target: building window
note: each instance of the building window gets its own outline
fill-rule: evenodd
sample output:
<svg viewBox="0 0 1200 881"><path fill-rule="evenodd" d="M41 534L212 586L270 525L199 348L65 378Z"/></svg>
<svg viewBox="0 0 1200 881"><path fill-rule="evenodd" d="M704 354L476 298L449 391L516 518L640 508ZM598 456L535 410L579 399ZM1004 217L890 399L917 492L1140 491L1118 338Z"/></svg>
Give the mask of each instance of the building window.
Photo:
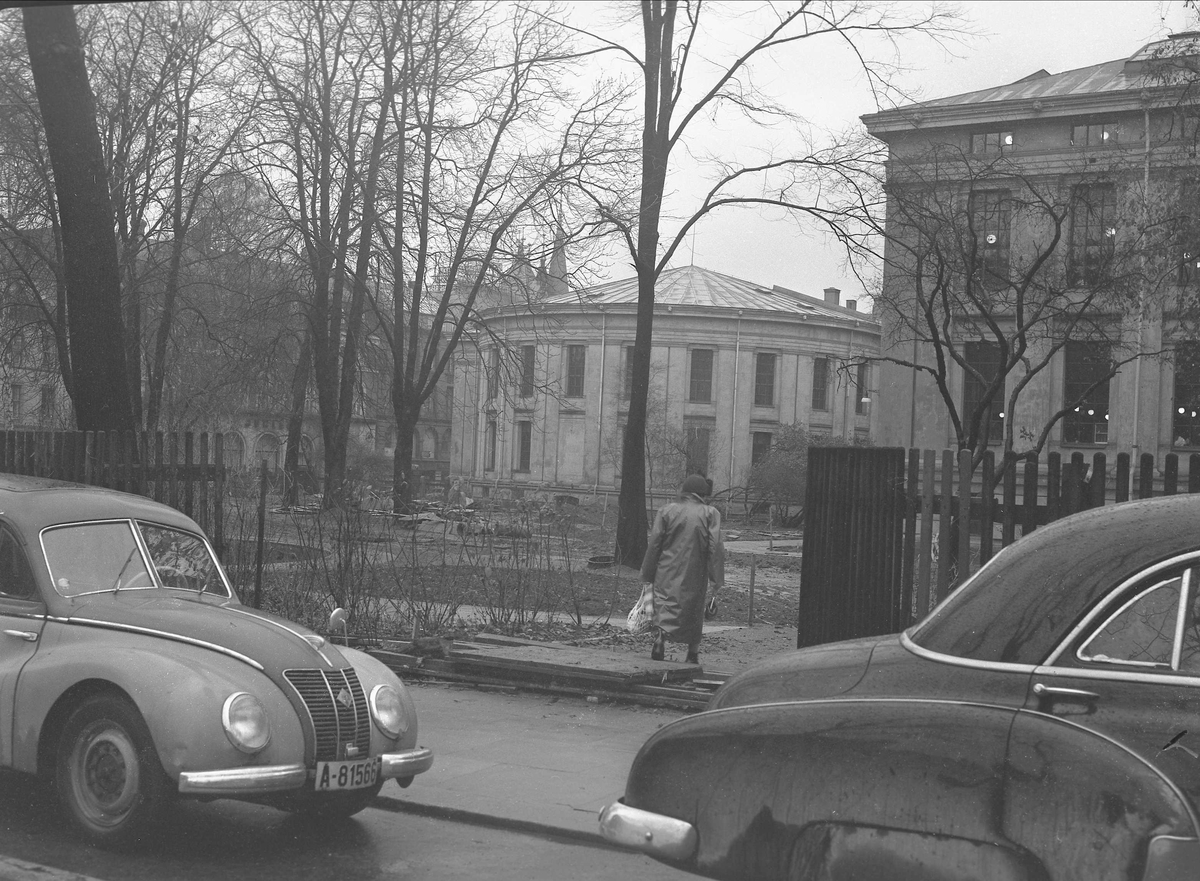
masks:
<svg viewBox="0 0 1200 881"><path fill-rule="evenodd" d="M693 423L685 423L686 460L685 469L687 474L696 474L707 475L709 462L711 429L708 425Z"/></svg>
<svg viewBox="0 0 1200 881"><path fill-rule="evenodd" d="M1119 125L1113 121L1075 124L1072 128L1071 139L1072 146L1079 148L1090 148L1114 146L1118 143Z"/></svg>
<svg viewBox="0 0 1200 881"><path fill-rule="evenodd" d="M1113 368L1108 344L1083 341L1068 341L1064 347L1065 366L1064 405L1070 408L1064 419L1064 444L1107 444L1108 438L1110 376Z"/></svg>
<svg viewBox="0 0 1200 881"><path fill-rule="evenodd" d="M964 422L970 421L982 405L985 391L1001 370L1001 356L999 343L990 341L965 342L963 353L967 365L978 373L979 378L969 370L964 370L963 395L961 416ZM1003 389L1000 389L999 398L994 397L981 415L980 432L985 432L989 442L998 442L1003 436Z"/></svg>
<svg viewBox="0 0 1200 881"><path fill-rule="evenodd" d="M487 400L492 401L498 396L498 392L500 368L500 352L498 348L494 348L488 351L488 362L486 370L487 384Z"/></svg>
<svg viewBox="0 0 1200 881"><path fill-rule="evenodd" d="M971 154L1000 153L1012 149L1014 145L1013 133L1009 131L994 131L996 132L971 133L970 150Z"/></svg>
<svg viewBox="0 0 1200 881"><path fill-rule="evenodd" d="M631 400L632 394L633 368L634 350L634 346L623 346L623 355L622 374L623 378L622 387L622 401L627 402Z"/></svg>
<svg viewBox="0 0 1200 881"><path fill-rule="evenodd" d="M970 194L968 207L969 219L976 246L972 270L972 275L982 282L993 286L1005 284L1008 278L1009 253L1010 200L1008 191L982 191Z"/></svg>
<svg viewBox="0 0 1200 881"><path fill-rule="evenodd" d="M43 386L40 390L39 423L44 426L50 425L53 421L55 414L55 410L56 396L54 387L50 386Z"/></svg>
<svg viewBox="0 0 1200 881"><path fill-rule="evenodd" d="M485 431L484 458L484 467L485 471L494 471L496 467L497 443L497 423L493 420L487 423Z"/></svg>
<svg viewBox="0 0 1200 881"><path fill-rule="evenodd" d="M766 459L770 452L773 436L771 432L752 432L751 466L757 466Z"/></svg>
<svg viewBox="0 0 1200 881"><path fill-rule="evenodd" d="M864 415L866 411L866 404L869 399L869 388L868 384L869 368L867 362L863 362L856 365L855 388L855 413L858 415Z"/></svg>
<svg viewBox="0 0 1200 881"><path fill-rule="evenodd" d="M534 389L535 357L535 347L531 345L522 345L521 350L521 376L519 393L521 397L529 397L533 395Z"/></svg>
<svg viewBox="0 0 1200 881"><path fill-rule="evenodd" d="M1179 271L1178 284L1188 285L1200 282L1200 182L1188 181L1181 186L1175 217L1176 236L1179 258Z"/></svg>
<svg viewBox="0 0 1200 881"><path fill-rule="evenodd" d="M12 421L15 425L23 420L23 392L22 385L18 383L10 383L10 410Z"/></svg>
<svg viewBox="0 0 1200 881"><path fill-rule="evenodd" d="M517 462L516 471L528 473L531 469L532 424L529 420L517 421Z"/></svg>
<svg viewBox="0 0 1200 881"><path fill-rule="evenodd" d="M1172 429L1173 445L1177 447L1200 447L1200 342L1191 341L1177 344L1174 351L1174 384Z"/></svg>
<svg viewBox="0 0 1200 881"><path fill-rule="evenodd" d="M1116 235L1116 195L1114 186L1110 184L1096 185L1078 185L1072 191L1070 243L1068 267L1068 283L1091 286L1099 284L1109 267Z"/></svg>
<svg viewBox="0 0 1200 881"><path fill-rule="evenodd" d="M770 407L774 406L775 400L776 354L758 353L756 357L755 388L754 404L757 406Z"/></svg>
<svg viewBox="0 0 1200 881"><path fill-rule="evenodd" d="M812 396L811 409L817 411L827 411L829 407L829 398L828 394L830 374L829 365L829 359L824 357L814 358L813 369Z"/></svg>
<svg viewBox="0 0 1200 881"><path fill-rule="evenodd" d="M586 345L569 345L567 349L567 368L566 397L579 398L584 396L586 353Z"/></svg>
<svg viewBox="0 0 1200 881"><path fill-rule="evenodd" d="M712 395L713 349L692 349L691 356L689 401L699 403L712 403Z"/></svg>

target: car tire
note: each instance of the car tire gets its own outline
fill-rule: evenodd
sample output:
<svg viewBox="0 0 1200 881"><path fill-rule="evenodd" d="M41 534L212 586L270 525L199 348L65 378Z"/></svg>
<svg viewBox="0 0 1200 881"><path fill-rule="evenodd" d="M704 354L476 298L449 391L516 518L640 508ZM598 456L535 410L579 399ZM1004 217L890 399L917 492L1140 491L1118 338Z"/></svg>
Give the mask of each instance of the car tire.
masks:
<svg viewBox="0 0 1200 881"><path fill-rule="evenodd" d="M67 717L58 742L55 765L55 780L60 802L69 821L92 843L108 847L118 847L137 841L158 824L171 797L170 783L161 765L149 731L139 712L127 699L109 694L99 694L84 700Z"/></svg>
<svg viewBox="0 0 1200 881"><path fill-rule="evenodd" d="M370 805L380 792L384 781L380 780L373 786L365 789L337 792L305 793L305 798L295 805L295 812L305 816L334 819L339 818L348 818L358 813Z"/></svg>

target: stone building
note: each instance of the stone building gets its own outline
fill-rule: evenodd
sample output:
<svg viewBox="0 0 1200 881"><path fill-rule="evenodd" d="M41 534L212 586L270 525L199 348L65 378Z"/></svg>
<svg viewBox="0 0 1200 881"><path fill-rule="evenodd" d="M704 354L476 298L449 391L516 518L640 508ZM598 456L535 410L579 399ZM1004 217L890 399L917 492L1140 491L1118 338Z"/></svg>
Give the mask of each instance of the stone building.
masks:
<svg viewBox="0 0 1200 881"><path fill-rule="evenodd" d="M647 429L647 484L652 489L669 492L687 472L701 472L713 479L717 491L744 485L751 466L767 453L779 428L796 422L814 431L851 439L868 437L872 382L868 369L845 368L850 359L878 351L879 326L871 315L858 312L853 300L841 305L837 288L827 288L822 299L777 287L770 288L693 266L664 271L657 286ZM456 372L450 470L477 488L537 488L604 492L618 488L622 442L630 395L629 357L636 328L637 280L631 277L578 292L553 292L531 305L496 306L481 311L489 340L474 356L465 357Z"/></svg>
<svg viewBox="0 0 1200 881"><path fill-rule="evenodd" d="M907 273L903 237L892 234L904 216L904 189L939 159L936 182L922 181L947 204L957 201L963 221L959 231L971 260L953 293L961 294L969 275L990 305L1014 294L1013 281L1031 277L1033 261L1048 255L1037 283L1063 303L1079 305L1106 285L1124 295L1097 297L1084 322L1067 331L1067 318L1057 317L1029 340L1028 364L1047 358L1046 367L1034 373L1010 414L1007 395L1027 376L1023 365L1011 372L983 416L995 446L1009 420L1022 448L1058 413L1064 413L1048 434L1048 451L1154 453L1200 451L1200 340L1183 307L1197 281L1197 138L1200 110L1193 82L1200 58L1200 34L1180 34L1144 47L1128 57L1054 75L1042 70L1014 83L863 116L868 131L889 148L888 241L882 285L894 307L876 306L882 326L882 354L895 360L931 364L935 351L914 329L916 275ZM872 429L876 444L942 449L955 446L956 436L947 406L931 378L908 365L880 362ZM961 414L977 406L1000 357L996 334L1014 334L1015 312L993 311L999 330L988 329L982 312L963 308L946 327L973 373L952 362L946 382ZM1031 209L1031 192L1046 203ZM1120 365L1113 376L1104 378L1108 365Z"/></svg>

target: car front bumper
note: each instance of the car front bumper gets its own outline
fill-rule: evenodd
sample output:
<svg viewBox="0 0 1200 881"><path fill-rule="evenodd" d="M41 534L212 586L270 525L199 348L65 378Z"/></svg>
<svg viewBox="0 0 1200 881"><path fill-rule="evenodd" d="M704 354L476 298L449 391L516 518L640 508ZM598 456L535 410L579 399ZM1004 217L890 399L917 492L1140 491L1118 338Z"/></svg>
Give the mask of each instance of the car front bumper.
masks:
<svg viewBox="0 0 1200 881"><path fill-rule="evenodd" d="M690 858L696 851L698 840L697 831L693 825L678 819L628 806L619 801L606 806L599 814L600 833L605 839L623 847L630 848L660 859L677 862Z"/></svg>
<svg viewBox="0 0 1200 881"><path fill-rule="evenodd" d="M192 795L225 796L256 795L297 789L304 786L310 777L309 769L303 764L286 764L225 769L210 771L189 771L180 773L178 787L179 793ZM433 752L425 747L386 754L381 755L381 778L405 780L430 769L433 762Z"/></svg>

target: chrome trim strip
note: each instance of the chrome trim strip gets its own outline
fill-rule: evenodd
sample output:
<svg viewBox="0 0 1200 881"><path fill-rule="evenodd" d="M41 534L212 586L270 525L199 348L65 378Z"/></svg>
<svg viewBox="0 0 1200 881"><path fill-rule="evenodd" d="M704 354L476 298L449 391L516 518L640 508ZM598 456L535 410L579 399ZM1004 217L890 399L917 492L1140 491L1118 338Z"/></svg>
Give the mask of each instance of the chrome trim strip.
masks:
<svg viewBox="0 0 1200 881"><path fill-rule="evenodd" d="M1132 584L1166 569L1185 563L1200 561L1200 552L1190 551L1162 561L1135 574L1119 584L1117 588L1109 591L1106 597L1091 609L1045 658L1041 665L1045 666L1053 666L1074 640L1094 622L1114 602L1116 597Z"/></svg>
<svg viewBox="0 0 1200 881"><path fill-rule="evenodd" d="M1186 612L1190 607L1191 584L1193 569L1189 568L1184 571L1178 607L1171 664L1171 670L1179 671L1182 658L1182 646L1184 635L1186 619Z"/></svg>
<svg viewBox="0 0 1200 881"><path fill-rule="evenodd" d="M433 751L428 748L418 748L395 753L386 753L381 755L382 765L381 774L383 778L388 779L411 777L429 770L433 763Z"/></svg>
<svg viewBox="0 0 1200 881"><path fill-rule="evenodd" d="M252 611L231 606L222 606L229 611L244 615L266 625L271 625L288 633L300 640L310 649L314 651L331 669L336 669L335 665L300 632L278 621L258 615Z"/></svg>
<svg viewBox="0 0 1200 881"><path fill-rule="evenodd" d="M1090 679L1164 685L1200 687L1200 675L1171 673L1143 673L1131 671L1108 669L1038 666L1034 672L1036 676Z"/></svg>
<svg viewBox="0 0 1200 881"><path fill-rule="evenodd" d="M901 643L904 648L916 655L925 659L970 668L1006 672L1033 673L1037 665L1003 662L983 661L940 653L923 647L914 642L906 629L901 635Z"/></svg>
<svg viewBox="0 0 1200 881"><path fill-rule="evenodd" d="M175 633L132 625L75 617L64 619L50 619L61 623L70 624L135 633L172 640L217 652L240 661L260 671L266 670L262 664L239 652L220 645Z"/></svg>
<svg viewBox="0 0 1200 881"><path fill-rule="evenodd" d="M53 620L45 612L33 613L25 613L0 610L0 617L14 619L44 621Z"/></svg>
<svg viewBox="0 0 1200 881"><path fill-rule="evenodd" d="M300 764L262 766L206 771L180 772L178 791L185 794L206 794L213 795L265 793L299 788L306 783L308 774L306 767Z"/></svg>
<svg viewBox="0 0 1200 881"><path fill-rule="evenodd" d="M698 846L698 832L693 825L682 820L628 806L620 802L614 802L601 809L599 817L600 832L603 838L622 847L633 849L652 856L677 861L685 860L693 856Z"/></svg>

